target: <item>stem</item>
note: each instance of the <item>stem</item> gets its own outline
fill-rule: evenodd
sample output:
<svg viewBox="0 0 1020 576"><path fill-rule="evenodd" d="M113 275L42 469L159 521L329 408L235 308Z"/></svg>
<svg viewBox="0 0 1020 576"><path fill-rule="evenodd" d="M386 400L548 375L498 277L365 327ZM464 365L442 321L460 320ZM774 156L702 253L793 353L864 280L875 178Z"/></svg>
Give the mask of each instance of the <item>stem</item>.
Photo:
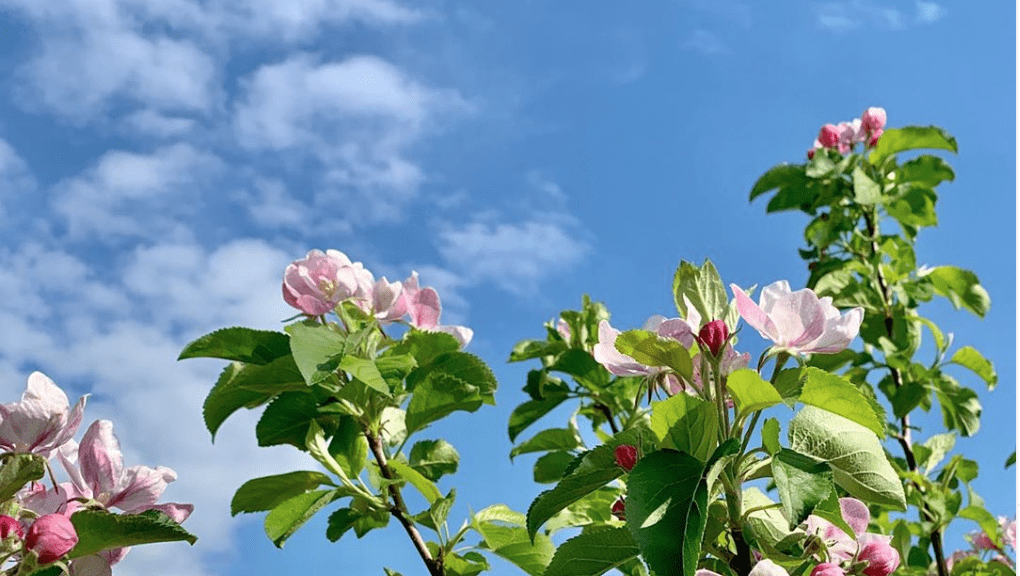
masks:
<svg viewBox="0 0 1020 576"><path fill-rule="evenodd" d="M601 403L596 403L595 408L601 412L606 418L608 422L610 428L613 434L617 434L619 430L615 422L612 412L609 407Z"/></svg>
<svg viewBox="0 0 1020 576"><path fill-rule="evenodd" d="M399 489L395 484L389 484L388 490L393 501L393 505L390 509L391 514L397 519L404 528L427 568L431 576L444 576L445 572L442 561L433 558L424 540L412 521ZM367 429L364 434L368 442L371 451L379 466L381 475L388 480L394 480L394 476L387 463L387 458L383 449L381 438Z"/></svg>
<svg viewBox="0 0 1020 576"><path fill-rule="evenodd" d="M727 491L726 498L730 521L730 533L736 549L736 554L730 559L729 566L738 576L745 576L749 574L753 566L751 548L743 536L740 523L742 503L742 497L738 488L734 491Z"/></svg>
<svg viewBox="0 0 1020 576"><path fill-rule="evenodd" d="M892 297L881 267L881 259L877 242L878 236L877 211L874 207L863 211L865 222L870 239L875 277L879 288L885 315L884 323L888 337L893 340L894 332L894 321L892 309ZM895 437L902 447L909 470L915 472L919 469L912 447L912 439L909 414L905 414L900 420L901 433ZM930 536L931 543L935 557L938 576L948 576L949 572L946 563L940 527L935 526ZM888 366L895 387L897 391L903 384L902 374L898 368ZM919 508L920 515L929 521L934 519L927 505L923 503Z"/></svg>

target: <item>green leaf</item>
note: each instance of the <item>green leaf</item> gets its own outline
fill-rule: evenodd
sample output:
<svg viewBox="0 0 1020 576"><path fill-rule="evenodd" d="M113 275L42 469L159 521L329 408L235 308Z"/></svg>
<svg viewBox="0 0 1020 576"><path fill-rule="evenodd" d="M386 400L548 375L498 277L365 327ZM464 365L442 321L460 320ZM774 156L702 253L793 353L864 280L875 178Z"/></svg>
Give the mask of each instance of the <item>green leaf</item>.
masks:
<svg viewBox="0 0 1020 576"><path fill-rule="evenodd" d="M447 576L476 576L482 572L490 570L491 568L486 558L478 552L467 552L463 554L458 554L450 552L443 556L443 564Z"/></svg>
<svg viewBox="0 0 1020 576"><path fill-rule="evenodd" d="M982 318L988 312L990 305L990 298L987 292L979 283L977 276L970 271L951 266L940 266L928 270L921 276L928 279L935 291L941 295L948 298L955 308L964 308Z"/></svg>
<svg viewBox="0 0 1020 576"><path fill-rule="evenodd" d="M493 394L497 386L495 377L487 365L480 359L472 354L461 352L448 352L439 355L430 363L413 371L407 378L408 386L414 391L408 407L405 422L409 434L421 429L430 423L458 410L474 412L484 403L494 404Z"/></svg>
<svg viewBox="0 0 1020 576"><path fill-rule="evenodd" d="M628 476L628 490L626 504L627 527L647 564L654 573L684 576L693 576L696 570L708 516L707 489L702 478L704 464L691 456L670 450L661 450L647 455L638 462Z"/></svg>
<svg viewBox="0 0 1020 576"><path fill-rule="evenodd" d="M459 463L459 454L451 444L444 440L422 440L415 443L410 452L409 459L409 465L431 481L438 481L443 475L456 473Z"/></svg>
<svg viewBox="0 0 1020 576"><path fill-rule="evenodd" d="M273 509L284 501L324 485L334 486L331 478L321 472L309 471L296 471L283 474L262 477L246 481L235 493L231 502L231 515L235 516L240 513L259 512Z"/></svg>
<svg viewBox="0 0 1020 576"><path fill-rule="evenodd" d="M806 379L804 386L799 398L800 402L826 410L855 422L869 429L881 438L885 436L885 426L856 385L837 375L812 367L802 368L802 374Z"/></svg>
<svg viewBox="0 0 1020 576"><path fill-rule="evenodd" d="M772 190L785 187L792 184L796 185L801 183L804 179L804 165L792 165L784 163L773 167L763 174L756 182L750 193L749 201L753 201L758 196Z"/></svg>
<svg viewBox="0 0 1020 576"><path fill-rule="evenodd" d="M701 268L682 260L674 275L673 288L674 300L678 310L683 314L684 318L690 318L690 312L687 308L687 301L701 314L702 322L706 322L716 319L725 319L729 306L729 301L726 290L716 269L710 260L706 259Z"/></svg>
<svg viewBox="0 0 1020 576"><path fill-rule="evenodd" d="M718 419L716 406L709 402L684 394L678 394L665 400L652 402L651 428L660 442L661 447L672 448L691 455L704 462L714 450L718 432Z"/></svg>
<svg viewBox="0 0 1020 576"><path fill-rule="evenodd" d="M397 355L407 354L415 358L417 365L422 366L429 364L439 355L449 352L455 352L459 350L460 344L452 335L441 332L429 332L412 329L405 333L400 342L389 348L388 352Z"/></svg>
<svg viewBox="0 0 1020 576"><path fill-rule="evenodd" d="M793 408L799 399L801 393L806 379L806 376L800 368L794 368L781 371L775 381L775 387L786 405ZM813 358L818 355L813 355Z"/></svg>
<svg viewBox="0 0 1020 576"><path fill-rule="evenodd" d="M942 149L957 152L956 140L941 128L933 126L926 127L914 126L886 129L869 157L869 161L874 165L881 165L888 156L904 151L918 149Z"/></svg>
<svg viewBox="0 0 1020 576"><path fill-rule="evenodd" d="M926 227L937 226L938 220L935 208L936 194L931 189L910 187L906 192L887 201L886 209L889 214L903 225L911 227Z"/></svg>
<svg viewBox="0 0 1020 576"><path fill-rule="evenodd" d="M922 155L901 165L895 172L897 183L910 182L934 188L944 181L952 181L956 178L953 169L942 159L936 156L928 155Z"/></svg>
<svg viewBox="0 0 1020 576"><path fill-rule="evenodd" d="M944 374L935 380L936 392L943 415L943 420L946 427L951 430L959 430L962 436L972 436L977 432L980 426L981 405L975 392L968 388L960 386L954 379Z"/></svg>
<svg viewBox="0 0 1020 576"><path fill-rule="evenodd" d="M243 378L244 373L256 367L232 361L221 373L216 384L207 396L203 404L203 419L214 440L217 430L229 416L241 408L253 408L265 403L275 396L276 392L258 392L240 387L236 384Z"/></svg>
<svg viewBox="0 0 1020 576"><path fill-rule="evenodd" d="M564 395L559 395L537 400L531 400L523 403L516 407L511 414L509 419L508 430L510 441L514 442L519 434L525 429L562 403L567 397Z"/></svg>
<svg viewBox="0 0 1020 576"><path fill-rule="evenodd" d="M291 336L290 345L295 362L308 385L314 385L335 377L335 373L339 369L341 360L344 356L346 348L346 337L328 326L311 322L302 322L289 325L285 328Z"/></svg>
<svg viewBox="0 0 1020 576"><path fill-rule="evenodd" d="M266 517L264 526L266 534L276 547L282 548L285 541L313 516L316 512L335 500L343 494L339 490L316 490L288 498L273 508Z"/></svg>
<svg viewBox="0 0 1020 576"><path fill-rule="evenodd" d="M1006 469L1007 469L1011 466L1015 465L1016 459L1016 453L1014 450L1005 462L1004 467Z"/></svg>
<svg viewBox="0 0 1020 576"><path fill-rule="evenodd" d="M617 568L638 555L639 550L626 527L618 527L584 532L560 545L543 576L599 576L612 569Z"/></svg>
<svg viewBox="0 0 1020 576"><path fill-rule="evenodd" d="M637 428L623 431L615 435L605 443L587 452L579 458L579 464L573 469L553 488L540 493L530 506L527 515L527 528L530 535L536 534L540 526L561 510L623 474L623 469L616 465L614 453L615 448L620 445L646 446L652 444L651 432L646 429Z"/></svg>
<svg viewBox="0 0 1020 576"><path fill-rule="evenodd" d="M348 531L353 529L359 539L370 530L387 526L390 515L388 511L370 511L362 512L349 508L341 508L336 510L328 517L327 524L326 537L332 542L336 542Z"/></svg>
<svg viewBox="0 0 1020 576"><path fill-rule="evenodd" d="M580 384L591 390L599 390L609 382L609 372L593 358L591 354L585 350L579 349L569 349L561 354L547 370L556 371L570 375Z"/></svg>
<svg viewBox="0 0 1020 576"><path fill-rule="evenodd" d="M472 519L472 526L483 538L482 547L487 548L497 555L509 561L531 576L542 576L555 551L555 547L549 537L542 534L534 536L533 541L528 532L523 526L524 516L511 510L504 505L496 505L476 513Z"/></svg>
<svg viewBox="0 0 1020 576"><path fill-rule="evenodd" d="M834 491L833 475L827 463L817 461L809 457L787 449L783 449L773 456L772 470L784 512L789 521L789 529L793 530L813 512L816 506L828 498Z"/></svg>
<svg viewBox="0 0 1020 576"><path fill-rule="evenodd" d="M780 439L780 425L777 419L773 418L769 418L762 424L762 436L763 446L770 455L774 455L781 450Z"/></svg>
<svg viewBox="0 0 1020 576"><path fill-rule="evenodd" d="M528 453L558 450L571 451L585 448L584 443L575 427L563 429L548 429L540 432L530 439L512 448L510 455L511 462L518 455Z"/></svg>
<svg viewBox="0 0 1020 576"><path fill-rule="evenodd" d="M848 535L856 534L853 529L842 516L842 511L837 493L834 489L830 494L828 498L818 503L813 512L813 514L830 522L842 530Z"/></svg>
<svg viewBox="0 0 1020 576"><path fill-rule="evenodd" d="M544 455L538 458L534 465L533 472L533 478L536 483L551 483L558 482L564 475L569 465L576 457L574 453L559 451L555 451Z"/></svg>
<svg viewBox="0 0 1020 576"><path fill-rule="evenodd" d="M544 340L522 340L513 347L508 360L509 363L518 362L545 356L554 356L568 349L567 343L560 341L551 342Z"/></svg>
<svg viewBox="0 0 1020 576"><path fill-rule="evenodd" d="M545 534L551 535L563 529L575 527L588 528L596 528L617 522L612 514L612 506L623 493L620 488L612 485L607 485L575 502L555 515L546 524Z"/></svg>
<svg viewBox="0 0 1020 576"><path fill-rule="evenodd" d="M742 517L745 517L745 533L749 529L758 545L765 551L770 551L782 540L790 534L787 520L781 513L778 505L756 487L751 487L744 490L742 494ZM748 514L749 509L755 511Z"/></svg>
<svg viewBox="0 0 1020 576"><path fill-rule="evenodd" d="M259 446L270 446L282 444L290 444L305 451L305 440L311 421L319 417L317 402L312 394L305 392L286 392L278 396L267 407L256 425L256 435Z"/></svg>
<svg viewBox="0 0 1020 576"><path fill-rule="evenodd" d="M197 538L164 513L157 510L149 510L136 514L114 514L104 510L78 510L70 518L79 539L77 544L69 554L69 558L77 558L116 548L161 542L186 541L190 544L194 544Z"/></svg>
<svg viewBox="0 0 1020 576"><path fill-rule="evenodd" d="M346 355L342 357L339 363L339 368L350 374L354 378L362 382L370 388L387 396L391 393L389 386L376 364L373 360Z"/></svg>
<svg viewBox="0 0 1020 576"><path fill-rule="evenodd" d="M685 348L676 340L661 337L656 333L645 330L628 330L618 335L615 344L616 349L620 352L647 366L669 367L682 376L685 380L690 380L693 367L689 354Z"/></svg>
<svg viewBox="0 0 1020 576"><path fill-rule="evenodd" d="M337 428L328 446L328 452L337 462L349 478L356 478L364 467L368 452L368 444L360 424L352 417L348 415L340 415L336 420Z"/></svg>
<svg viewBox="0 0 1020 576"><path fill-rule="evenodd" d="M831 466L835 483L857 498L872 503L890 506L901 510L905 509L905 498L899 477L888 461L877 436L870 430L841 416L810 406L806 406L790 421L788 433L791 449L826 462Z"/></svg>
<svg viewBox="0 0 1020 576"><path fill-rule="evenodd" d="M864 205L872 205L878 203L882 198L881 187L869 177L865 171L858 165L852 172L852 178L854 193L854 201L859 204Z"/></svg>
<svg viewBox="0 0 1020 576"><path fill-rule="evenodd" d="M16 454L9 454L0 461L0 501L5 501L11 498L28 483L42 478L45 474L47 460L40 455L28 453L20 453Z"/></svg>
<svg viewBox="0 0 1020 576"><path fill-rule="evenodd" d="M279 332L258 330L240 327L232 327L218 330L194 340L185 347L177 360L202 357L207 358L217 358L253 364L266 364L278 358L290 354L290 343L287 335Z"/></svg>
<svg viewBox="0 0 1020 576"><path fill-rule="evenodd" d="M997 375L991 362L986 359L981 353L972 347L968 346L964 346L955 352L949 361L969 369L985 381L988 386L989 390L993 390L997 382Z"/></svg>
<svg viewBox="0 0 1020 576"><path fill-rule="evenodd" d="M776 388L762 378L756 371L744 368L731 373L726 380L726 387L733 398L740 413L745 414L767 408L782 402L783 400Z"/></svg>
<svg viewBox="0 0 1020 576"><path fill-rule="evenodd" d="M923 443L923 446L929 450L929 454L920 465L929 474L945 457L954 448L956 439L955 434L951 433L936 434Z"/></svg>
<svg viewBox="0 0 1020 576"><path fill-rule="evenodd" d="M442 494L434 483L408 465L398 460L391 460L388 464L392 471L405 480L411 483L426 499L430 505L442 498Z"/></svg>

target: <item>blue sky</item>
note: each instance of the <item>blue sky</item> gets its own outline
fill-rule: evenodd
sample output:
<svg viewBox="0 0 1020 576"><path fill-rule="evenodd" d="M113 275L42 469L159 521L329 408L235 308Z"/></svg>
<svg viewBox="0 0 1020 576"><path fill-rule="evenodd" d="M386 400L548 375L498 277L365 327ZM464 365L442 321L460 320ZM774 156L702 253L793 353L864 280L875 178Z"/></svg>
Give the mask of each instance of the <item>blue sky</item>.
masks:
<svg viewBox="0 0 1020 576"><path fill-rule="evenodd" d="M619 3L312 0L266 3L249 0L6 0L0 11L0 287L0 393L10 402L20 394L29 371L40 368L73 394L92 392L86 417L114 419L129 464L167 465L180 473L166 497L198 505L187 525L202 538L193 549L180 544L137 548L115 571L123 574L221 575L331 570L346 574L381 574L383 565L412 574L421 572L409 544L396 527L361 541L325 542L322 522L310 524L279 552L261 534L261 517L229 518L232 491L249 477L312 466L296 451L255 448L252 413L229 420L211 446L200 417L200 405L221 365L213 361L174 362L184 343L221 325L275 328L293 312L280 299L279 282L285 265L312 248L338 248L379 274L402 279L413 269L444 298L444 322L466 324L476 331L470 349L492 363L501 382L497 407L455 417L432 431L458 446L462 471L441 487L458 486L459 503L451 519L500 501L522 511L542 488L531 481L531 458L508 462L507 415L520 402L527 366L503 364L514 341L543 335L542 323L579 304L583 292L607 303L618 328L639 327L650 314L672 314L670 279L679 260L713 258L725 281L747 286L787 278L796 287L807 278L797 252L806 220L799 214L764 216L764 202L748 205L747 194L758 175L777 162L800 161L823 123L853 119L869 106L884 106L891 126L938 124L958 138L957 180L941 188L940 227L920 234L918 262L972 268L992 295L992 313L982 321L933 303L928 316L993 359L1001 378L995 394L981 393L985 410L981 433L956 445L980 461L978 489L996 515L1015 514L1015 471L1001 466L1015 445L1015 243L1008 231L1015 228L1015 11L1004 3L891 1L777 2L674 0L621 7ZM950 548L962 546L963 522L950 536ZM922 419L923 435L938 428L938 418ZM495 559L496 574L515 573ZM760 345L745 331L744 347Z"/></svg>

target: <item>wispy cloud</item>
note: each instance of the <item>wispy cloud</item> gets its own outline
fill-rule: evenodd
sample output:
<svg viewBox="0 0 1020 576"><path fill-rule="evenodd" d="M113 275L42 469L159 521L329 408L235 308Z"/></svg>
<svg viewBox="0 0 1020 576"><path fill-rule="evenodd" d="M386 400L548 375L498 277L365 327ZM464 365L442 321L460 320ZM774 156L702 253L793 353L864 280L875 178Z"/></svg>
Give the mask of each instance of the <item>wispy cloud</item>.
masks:
<svg viewBox="0 0 1020 576"><path fill-rule="evenodd" d="M732 0L685 0L684 4L699 12L712 15L718 19L729 22L745 30L751 28L752 24L752 13L750 5L743 2Z"/></svg>
<svg viewBox="0 0 1020 576"><path fill-rule="evenodd" d="M945 8L933 2L916 2L916 16L912 20L908 13L897 7L861 0L830 2L814 5L814 11L818 24L823 28L839 33L863 28L894 31L903 29L913 22L929 24L941 18L945 13Z"/></svg>
<svg viewBox="0 0 1020 576"><path fill-rule="evenodd" d="M684 48L693 50L702 54L717 54L727 52L728 48L715 34L706 30L699 29L694 31L690 37L683 44Z"/></svg>
<svg viewBox="0 0 1020 576"><path fill-rule="evenodd" d="M918 22L925 24L930 24L939 20L944 17L947 11L944 7L934 2L919 1L916 2L916 17Z"/></svg>

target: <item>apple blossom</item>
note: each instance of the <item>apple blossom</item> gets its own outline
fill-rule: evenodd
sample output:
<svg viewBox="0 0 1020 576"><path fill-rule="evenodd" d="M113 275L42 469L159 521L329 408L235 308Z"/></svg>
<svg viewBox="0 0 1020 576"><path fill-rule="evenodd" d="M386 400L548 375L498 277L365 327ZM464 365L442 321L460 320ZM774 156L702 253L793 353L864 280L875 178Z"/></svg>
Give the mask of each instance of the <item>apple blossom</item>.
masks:
<svg viewBox="0 0 1020 576"><path fill-rule="evenodd" d="M841 133L840 129L836 125L830 124L826 124L821 129L818 138L818 142L825 148L834 148L839 144Z"/></svg>
<svg viewBox="0 0 1020 576"><path fill-rule="evenodd" d="M556 325L556 331L565 341L570 342L572 334L570 326L563 318L558 318Z"/></svg>
<svg viewBox="0 0 1020 576"><path fill-rule="evenodd" d="M69 488L72 497L89 498L108 508L117 508L127 513L136 513L151 509L160 510L179 523L184 521L194 509L193 505L176 503L156 504L169 482L176 480L176 472L165 467L134 466L124 469L119 443L113 432L113 423L106 420L98 420L91 425L84 435L79 446L72 442L62 448L58 455L71 480Z"/></svg>
<svg viewBox="0 0 1020 576"><path fill-rule="evenodd" d="M79 540L74 527L69 518L60 514L49 514L36 519L29 528L25 538L25 548L36 553L40 564L49 564L60 558L72 550Z"/></svg>
<svg viewBox="0 0 1020 576"><path fill-rule="evenodd" d="M742 318L765 338L774 341L774 351L784 351L794 354L819 353L834 353L845 349L857 335L863 318L863 308L857 306L843 315L833 306L831 297L819 298L813 291L807 288L792 292L787 281L782 280L763 287L758 305L754 303L746 293L734 284L730 286L736 298L737 308Z"/></svg>
<svg viewBox="0 0 1020 576"><path fill-rule="evenodd" d="M859 549L858 537L865 534L870 518L870 514L866 505L862 502L853 498L840 498L839 503L843 520L855 533L849 534L830 522L814 515L809 516L806 523L806 534L820 536L826 547L829 559L839 562L849 560L857 554Z"/></svg>
<svg viewBox="0 0 1020 576"><path fill-rule="evenodd" d="M839 131L839 140L837 144L840 153L845 154L851 151L854 144L864 141L866 136L864 132L861 128L861 121L858 119L848 122L841 122L837 127Z"/></svg>
<svg viewBox="0 0 1020 576"><path fill-rule="evenodd" d="M402 297L404 285L400 282L390 282L383 276L373 285L371 294L372 312L379 321L386 323L398 321L407 314L407 300Z"/></svg>
<svg viewBox="0 0 1020 576"><path fill-rule="evenodd" d="M1004 543L1015 550L1016 548L1016 518L1011 521L1004 517L1000 517L998 518L1003 535Z"/></svg>
<svg viewBox="0 0 1020 576"><path fill-rule="evenodd" d="M374 281L371 274L360 262L354 264L344 253L334 250L329 250L325 253L318 250L310 250L304 259L295 261L285 269L283 284L283 295L286 302L308 315L315 316L326 314L333 310L340 302L353 297L364 301L370 298Z"/></svg>
<svg viewBox="0 0 1020 576"><path fill-rule="evenodd" d="M869 134L873 134L877 131L882 131L887 122L886 111L880 107L870 107L861 115L860 122L864 130Z"/></svg>
<svg viewBox="0 0 1020 576"><path fill-rule="evenodd" d="M782 567L771 560L767 559L762 559L755 564L748 576L788 576L788 572Z"/></svg>
<svg viewBox="0 0 1020 576"><path fill-rule="evenodd" d="M598 327L598 342L593 348L592 353L595 360L601 364L611 373L617 376L640 376L658 373L659 369L654 369L638 362L631 357L618 351L615 346L615 342L621 332L612 328L608 321L600 320Z"/></svg>
<svg viewBox="0 0 1020 576"><path fill-rule="evenodd" d="M0 515L0 540L5 539L13 535L20 539L24 537L24 530L18 520L10 516L4 515Z"/></svg>
<svg viewBox="0 0 1020 576"><path fill-rule="evenodd" d="M419 288L417 273L412 271L412 275L403 284L403 297L406 303L411 325L421 330L447 333L451 335L464 347L469 343L473 336L473 331L469 328L457 325L443 325L439 323L442 307L437 291L431 287Z"/></svg>
<svg viewBox="0 0 1020 576"><path fill-rule="evenodd" d="M0 448L15 452L32 452L48 458L53 450L73 438L82 420L86 397L81 397L71 409L65 393L49 378L40 372L33 372L28 378L27 387L20 402L0 405Z"/></svg>
<svg viewBox="0 0 1020 576"><path fill-rule="evenodd" d="M896 570L900 563L900 556L897 550L890 545L891 536L885 536L874 534L864 534L859 537L858 541L861 547L857 559L869 562L862 572L866 576L887 576Z"/></svg>
<svg viewBox="0 0 1020 576"><path fill-rule="evenodd" d="M723 346L729 337L729 331L723 320L713 320L702 327L698 334L698 340L707 347L713 356L718 356Z"/></svg>
<svg viewBox="0 0 1020 576"><path fill-rule="evenodd" d="M839 565L830 563L820 563L811 572L810 576L843 576L847 573Z"/></svg>

